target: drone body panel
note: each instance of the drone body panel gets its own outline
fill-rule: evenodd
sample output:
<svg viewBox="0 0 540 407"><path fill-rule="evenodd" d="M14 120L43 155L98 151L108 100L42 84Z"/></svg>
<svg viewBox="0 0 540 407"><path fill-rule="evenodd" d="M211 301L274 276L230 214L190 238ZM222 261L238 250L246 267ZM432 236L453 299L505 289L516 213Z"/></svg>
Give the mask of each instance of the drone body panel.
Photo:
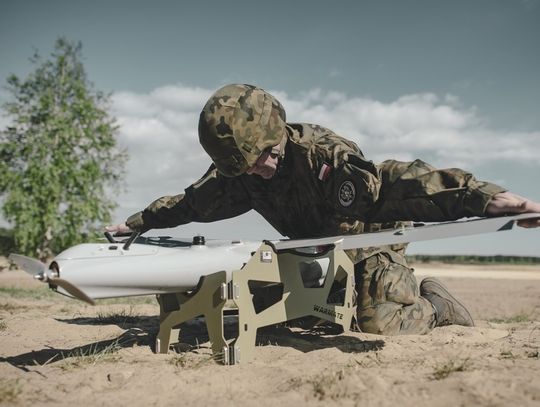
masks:
<svg viewBox="0 0 540 407"><path fill-rule="evenodd" d="M256 251L261 243L251 242L210 241L206 244L175 247L171 247L134 243L125 251L121 243L83 244L72 247L61 253L52 261L58 265L60 278L67 280L83 291L90 297L96 299L139 295L160 294L171 292L186 292L194 289L202 276L221 271L226 271L229 278L233 270L241 268L249 259L252 252ZM69 295L62 288L58 287L59 292Z"/></svg>

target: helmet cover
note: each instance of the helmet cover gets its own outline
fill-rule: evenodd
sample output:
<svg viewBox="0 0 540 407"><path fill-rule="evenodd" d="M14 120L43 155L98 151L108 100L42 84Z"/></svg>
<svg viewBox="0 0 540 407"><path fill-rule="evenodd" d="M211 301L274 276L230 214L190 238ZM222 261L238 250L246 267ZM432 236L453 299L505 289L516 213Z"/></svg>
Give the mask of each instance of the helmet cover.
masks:
<svg viewBox="0 0 540 407"><path fill-rule="evenodd" d="M280 102L267 92L260 88L245 84L231 84L223 87L215 92L206 103L200 115L198 132L200 143L211 158L219 172L226 176L231 177L241 175L254 165L265 149L279 144L284 136L286 123L285 112Z"/></svg>

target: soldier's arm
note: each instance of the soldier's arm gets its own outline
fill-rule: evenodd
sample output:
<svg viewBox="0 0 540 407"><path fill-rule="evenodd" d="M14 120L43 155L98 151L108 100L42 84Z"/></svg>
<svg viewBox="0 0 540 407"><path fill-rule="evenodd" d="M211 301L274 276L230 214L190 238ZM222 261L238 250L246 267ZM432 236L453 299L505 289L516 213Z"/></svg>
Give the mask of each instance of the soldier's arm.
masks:
<svg viewBox="0 0 540 407"><path fill-rule="evenodd" d="M318 139L316 144L318 161L316 165L319 179L322 183L325 197L339 214L354 219L366 220L369 213L377 201L381 184L377 167L372 161L366 159L356 144L329 131L325 136Z"/></svg>
<svg viewBox="0 0 540 407"><path fill-rule="evenodd" d="M389 159L378 166L381 185L379 198L370 214L370 220L375 222L399 220L428 221L445 221L458 219L463 217L484 216L488 214L487 209L489 204L497 194L505 192L504 188L494 184L477 180L472 174L457 168L443 169L437 169L419 159L412 162L401 162Z"/></svg>
<svg viewBox="0 0 540 407"><path fill-rule="evenodd" d="M183 194L162 197L153 202L144 210L129 217L126 224L130 229L143 232L152 229L173 227L192 222L210 222L230 218L251 210L250 202L242 186L238 179L225 177L219 174L213 165L207 173L199 180L186 189Z"/></svg>

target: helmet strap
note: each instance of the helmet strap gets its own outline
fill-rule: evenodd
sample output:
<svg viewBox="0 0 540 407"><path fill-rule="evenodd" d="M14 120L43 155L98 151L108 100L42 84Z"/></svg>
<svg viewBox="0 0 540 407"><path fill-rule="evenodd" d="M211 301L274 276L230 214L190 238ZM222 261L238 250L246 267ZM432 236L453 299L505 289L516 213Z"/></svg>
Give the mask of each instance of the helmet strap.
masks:
<svg viewBox="0 0 540 407"><path fill-rule="evenodd" d="M272 153L277 155L278 156L280 160L284 158L285 152L285 147L287 140L286 132L284 132L283 136L279 144L273 147L272 148Z"/></svg>

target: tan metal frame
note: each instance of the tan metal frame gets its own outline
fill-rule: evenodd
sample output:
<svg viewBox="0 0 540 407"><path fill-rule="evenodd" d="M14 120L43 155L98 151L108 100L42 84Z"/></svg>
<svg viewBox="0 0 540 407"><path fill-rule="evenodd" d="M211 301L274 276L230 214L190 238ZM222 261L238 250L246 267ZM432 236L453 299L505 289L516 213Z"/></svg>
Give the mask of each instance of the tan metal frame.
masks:
<svg viewBox="0 0 540 407"><path fill-rule="evenodd" d="M201 315L205 317L209 337L214 355L225 364L246 363L254 357L257 331L261 327L280 323L307 316L313 316L342 325L344 332L349 332L356 308L353 300L354 284L354 265L342 249L330 246L324 252L312 254L298 251L276 251L270 243L266 242L261 245L242 269L232 272L232 280L226 281L225 271L208 275L202 278L198 288L193 295L180 293L157 297L160 307L160 328L156 341L156 353L167 353L174 336L179 334L178 325L188 320ZM283 285L283 295L272 304L257 313L250 287L250 282L260 282ZM302 265L315 262L328 264L324 281L316 287L306 287L301 274ZM227 343L224 336L223 309L238 309L238 336ZM328 303L328 298L334 281L339 281L345 289L345 296L343 305ZM170 306L171 295L177 304Z"/></svg>

